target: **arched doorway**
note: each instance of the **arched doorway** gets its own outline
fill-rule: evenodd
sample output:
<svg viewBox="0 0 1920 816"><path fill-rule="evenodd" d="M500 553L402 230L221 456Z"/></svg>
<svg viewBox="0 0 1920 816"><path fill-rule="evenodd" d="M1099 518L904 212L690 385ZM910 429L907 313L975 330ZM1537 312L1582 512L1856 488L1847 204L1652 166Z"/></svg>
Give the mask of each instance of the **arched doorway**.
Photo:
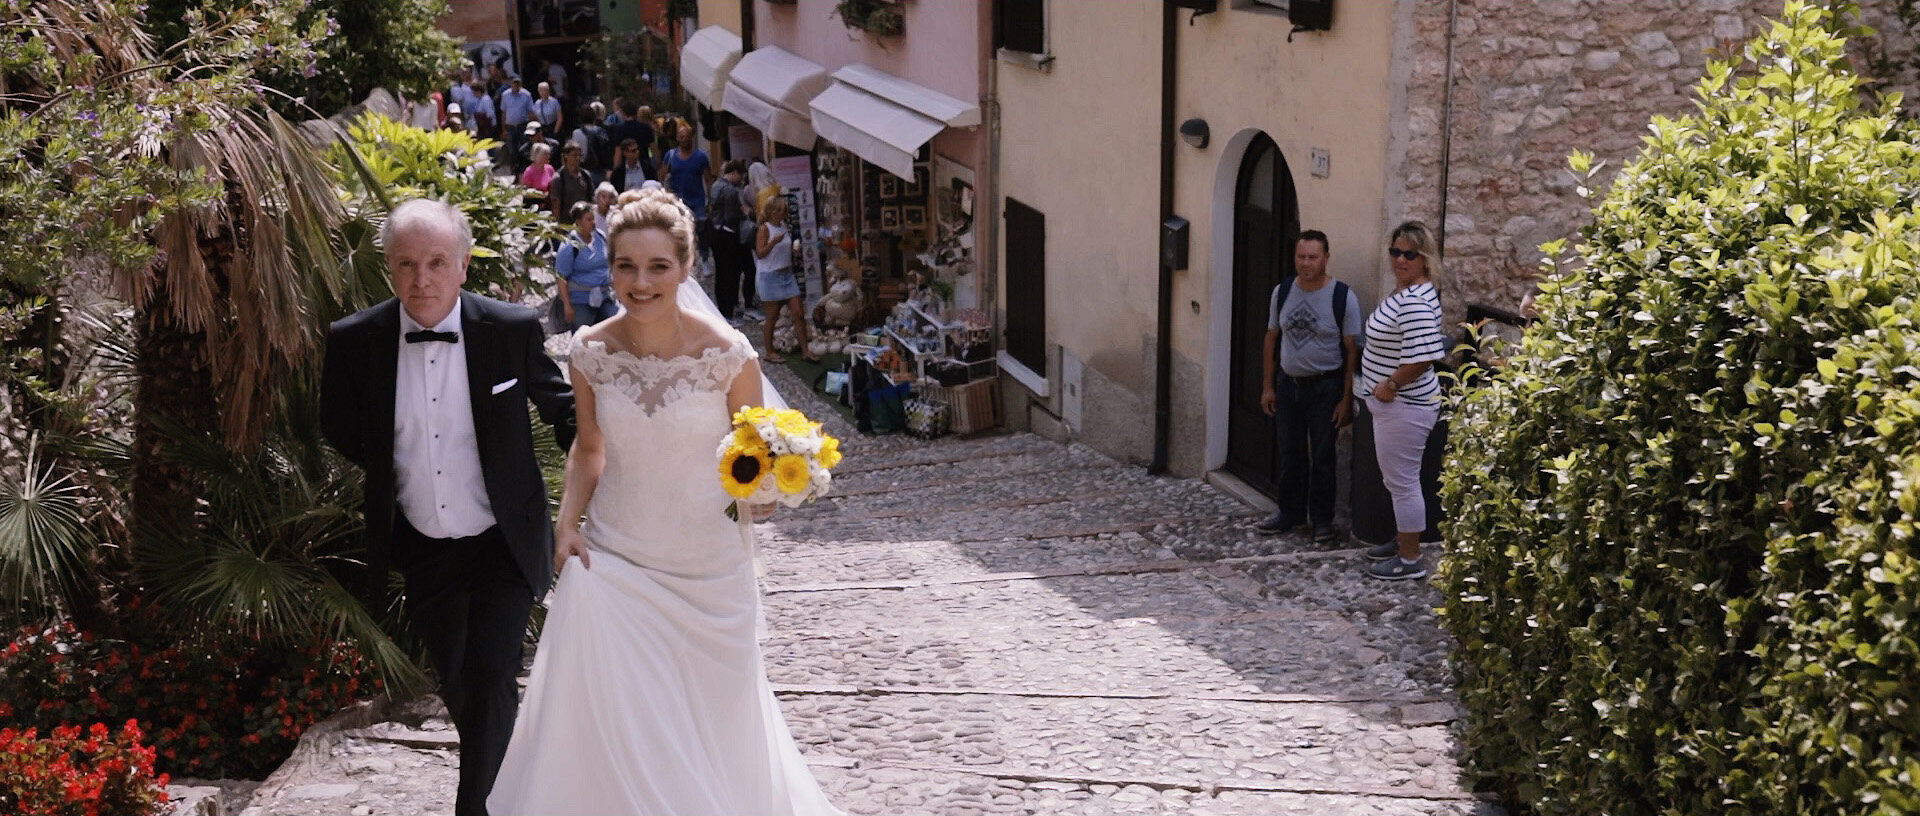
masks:
<svg viewBox="0 0 1920 816"><path fill-rule="evenodd" d="M1275 495L1277 480L1275 435L1272 422L1259 405L1263 388L1263 347L1266 335L1269 300L1274 286L1292 275L1291 246L1300 229L1297 202L1292 177L1285 159L1275 142L1264 133L1255 135L1240 164L1233 206L1233 261L1230 345L1231 350L1226 471L1268 496Z"/></svg>

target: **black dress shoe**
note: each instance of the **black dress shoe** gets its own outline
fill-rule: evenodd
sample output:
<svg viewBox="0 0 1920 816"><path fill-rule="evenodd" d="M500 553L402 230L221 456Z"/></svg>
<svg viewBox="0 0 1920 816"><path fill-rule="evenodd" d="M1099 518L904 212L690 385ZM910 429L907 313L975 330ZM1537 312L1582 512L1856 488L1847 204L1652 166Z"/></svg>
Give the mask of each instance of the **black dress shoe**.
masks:
<svg viewBox="0 0 1920 816"><path fill-rule="evenodd" d="M1304 520L1288 518L1277 512L1275 514L1260 522L1255 525L1256 530L1262 533L1271 535L1287 532L1305 525Z"/></svg>

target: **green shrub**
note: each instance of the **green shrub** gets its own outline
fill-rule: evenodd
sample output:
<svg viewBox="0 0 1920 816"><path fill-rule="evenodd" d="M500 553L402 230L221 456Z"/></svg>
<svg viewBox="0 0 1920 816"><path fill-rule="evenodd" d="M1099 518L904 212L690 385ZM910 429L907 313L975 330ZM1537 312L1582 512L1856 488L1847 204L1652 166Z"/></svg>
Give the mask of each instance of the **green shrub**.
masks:
<svg viewBox="0 0 1920 816"><path fill-rule="evenodd" d="M327 159L349 199L349 208L358 218L347 228L347 241L362 273L363 287L380 292L376 298L347 298L345 312L361 308L385 296L386 274L384 263L372 239L386 211L401 200L421 196L440 199L461 209L470 219L475 245L469 273L469 290L507 292L529 285L524 264L529 250L539 239L561 235L565 228L544 212L526 207L520 185L492 174L492 163L486 151L499 147L501 143L452 129L426 130L368 113L349 126L347 140L330 146Z"/></svg>
<svg viewBox="0 0 1920 816"><path fill-rule="evenodd" d="M1456 636L1469 762L1484 786L1538 812L1579 814L1910 813L1920 810L1920 646L1905 625L1920 598L1914 521L1920 492L1920 327L1914 326L1920 256L1920 148L1893 106L1866 109L1845 63L1841 24L1831 11L1795 1L1738 63L1710 65L1696 114L1655 121L1644 148L1598 203L1576 265L1558 269L1539 297L1541 315L1506 368L1457 402L1454 447L1445 481L1452 548L1441 567L1447 624ZM1573 169L1593 183L1592 159L1576 154Z"/></svg>

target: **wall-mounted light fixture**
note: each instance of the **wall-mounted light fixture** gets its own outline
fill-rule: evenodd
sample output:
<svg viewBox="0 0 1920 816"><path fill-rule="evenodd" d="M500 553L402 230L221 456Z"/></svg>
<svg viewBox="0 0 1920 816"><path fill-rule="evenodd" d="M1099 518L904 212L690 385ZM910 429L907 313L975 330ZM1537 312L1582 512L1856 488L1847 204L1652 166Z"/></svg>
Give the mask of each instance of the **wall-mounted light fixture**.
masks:
<svg viewBox="0 0 1920 816"><path fill-rule="evenodd" d="M1193 147L1203 149L1208 146L1210 133L1209 126L1203 119L1197 118L1185 120L1179 127L1179 132L1183 140Z"/></svg>

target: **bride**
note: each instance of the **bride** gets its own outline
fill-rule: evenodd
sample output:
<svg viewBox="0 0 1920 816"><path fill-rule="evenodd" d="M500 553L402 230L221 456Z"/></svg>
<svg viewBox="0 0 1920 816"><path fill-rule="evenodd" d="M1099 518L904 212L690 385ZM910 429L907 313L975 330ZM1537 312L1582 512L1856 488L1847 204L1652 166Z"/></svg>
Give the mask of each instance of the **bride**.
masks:
<svg viewBox="0 0 1920 816"><path fill-rule="evenodd" d="M715 314L682 306L695 246L690 209L664 189L626 193L611 215L608 231L613 289L625 311L576 335L571 352L571 378L577 402L578 434L568 458L556 536L557 584L527 692L488 805L493 816L564 813L711 816L836 815L798 751L768 684L755 631L759 613L750 527L728 519L715 453L737 408L762 404L764 381L749 342Z"/></svg>

